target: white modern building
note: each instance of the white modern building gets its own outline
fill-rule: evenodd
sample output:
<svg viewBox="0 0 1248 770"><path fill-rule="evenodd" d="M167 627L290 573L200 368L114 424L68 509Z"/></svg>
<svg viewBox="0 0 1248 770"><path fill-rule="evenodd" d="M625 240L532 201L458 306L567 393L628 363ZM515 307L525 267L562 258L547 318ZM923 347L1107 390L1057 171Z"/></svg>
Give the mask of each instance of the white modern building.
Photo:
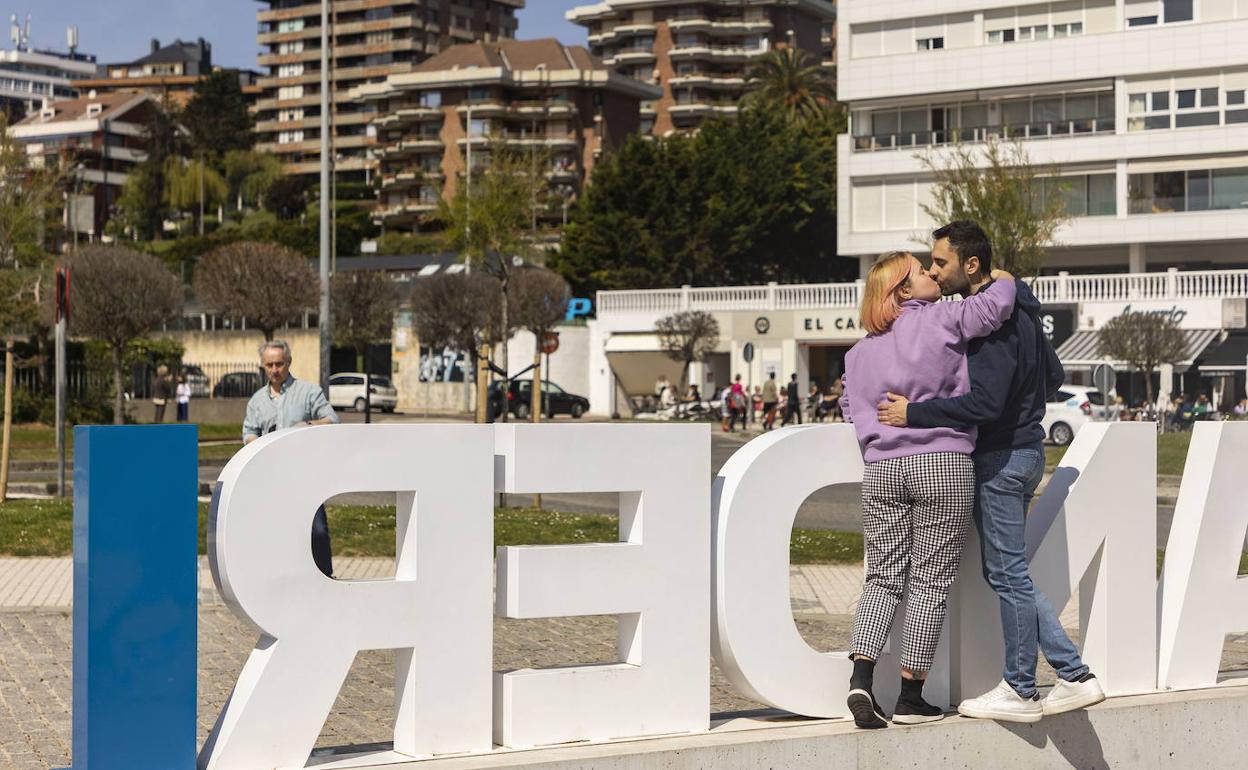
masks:
<svg viewBox="0 0 1248 770"><path fill-rule="evenodd" d="M13 15L11 29L12 49L0 50L0 109L4 110L13 123L31 111L39 108L46 102L78 96L73 81L96 77L100 70L95 57L77 52L78 36L77 29L72 27L66 32L69 51L65 53L32 49L29 43L30 23L28 18L24 29L18 24L17 17Z"/></svg>
<svg viewBox="0 0 1248 770"><path fill-rule="evenodd" d="M867 265L876 254L896 248L918 249L931 224L920 205L931 195L931 179L919 157L955 142L976 143L990 135L1021 139L1033 163L1057 166L1072 220L1060 230L1045 272L1101 273L1248 267L1248 0L1076 0L1048 3L990 0L865 0L842 5L838 19L838 91L851 108L851 132L839 140L839 253Z"/></svg>

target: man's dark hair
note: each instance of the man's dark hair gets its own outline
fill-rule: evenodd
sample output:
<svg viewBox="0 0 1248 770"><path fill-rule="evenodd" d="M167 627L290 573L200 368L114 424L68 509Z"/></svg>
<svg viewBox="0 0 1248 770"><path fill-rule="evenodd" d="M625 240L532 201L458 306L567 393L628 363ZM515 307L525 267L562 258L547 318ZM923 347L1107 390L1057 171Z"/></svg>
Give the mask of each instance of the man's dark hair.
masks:
<svg viewBox="0 0 1248 770"><path fill-rule="evenodd" d="M982 228L973 220L958 220L939 228L932 233L933 241L947 238L962 264L971 256L979 257L980 271L986 275L992 271L992 248L990 240Z"/></svg>

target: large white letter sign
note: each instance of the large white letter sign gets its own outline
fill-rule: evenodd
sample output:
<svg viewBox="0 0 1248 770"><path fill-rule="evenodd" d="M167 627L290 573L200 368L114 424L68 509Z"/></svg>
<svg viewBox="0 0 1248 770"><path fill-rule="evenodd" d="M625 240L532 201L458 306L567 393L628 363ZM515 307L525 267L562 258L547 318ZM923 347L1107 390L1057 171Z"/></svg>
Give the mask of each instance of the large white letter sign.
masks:
<svg viewBox="0 0 1248 770"><path fill-rule="evenodd" d="M1032 580L1058 613L1079 590L1082 656L1110 695L1150 692L1156 687L1156 427L1154 423L1091 423L1082 428L1027 516L1026 542ZM954 615L957 619L954 672L955 695L964 698L984 692L1000 681L1003 649L998 600L982 578L978 537L972 537L963 561Z"/></svg>
<svg viewBox="0 0 1248 770"><path fill-rule="evenodd" d="M496 425L497 490L512 493L547 492L620 492L619 543L605 544L505 547L497 548L497 613L510 619L620 614L619 663L495 674L495 740L504 746L519 747L571 741L707 730L709 726L709 493L710 435L706 424L650 426L592 425Z"/></svg>
<svg viewBox="0 0 1248 770"><path fill-rule="evenodd" d="M491 750L491 585L493 430L488 426L341 425L280 432L263 437L241 450L224 469L215 498L209 548L215 582L225 600L263 632L201 753L200 768L234 770L304 766L358 650L399 649L396 694L395 750L412 755ZM336 494L359 491L398 492L396 570L394 580L329 580L316 569L310 551L310 527L317 506Z"/></svg>
<svg viewBox="0 0 1248 770"><path fill-rule="evenodd" d="M1244 458L1248 456L1248 424L1219 422L1195 424L1186 461L1163 566L1159 685L1168 688L1197 688L1215 685L1226 633L1248 630L1248 579L1236 577L1248 524L1248 506L1244 499Z"/></svg>
<svg viewBox="0 0 1248 770"><path fill-rule="evenodd" d="M756 700L796 713L816 717L848 716L845 700L852 665L844 653L818 653L800 637L791 612L789 558L792 526L801 503L817 489L839 483L859 483L863 476L863 460L852 425L787 428L752 440L734 454L722 468L715 483L714 558L715 594L711 643L719 665L734 688Z"/></svg>

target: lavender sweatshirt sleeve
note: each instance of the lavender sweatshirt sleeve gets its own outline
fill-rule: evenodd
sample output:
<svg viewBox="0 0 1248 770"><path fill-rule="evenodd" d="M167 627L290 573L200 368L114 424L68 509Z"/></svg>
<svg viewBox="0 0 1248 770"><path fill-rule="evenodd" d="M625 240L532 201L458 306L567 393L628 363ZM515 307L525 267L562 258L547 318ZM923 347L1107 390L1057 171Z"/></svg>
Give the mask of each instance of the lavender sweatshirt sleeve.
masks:
<svg viewBox="0 0 1248 770"><path fill-rule="evenodd" d="M999 329L1012 314L1016 297L1016 287L1013 280L994 280L981 291L960 301L937 303L931 306L933 316L939 323L957 336L959 340L965 342L971 339L985 336Z"/></svg>

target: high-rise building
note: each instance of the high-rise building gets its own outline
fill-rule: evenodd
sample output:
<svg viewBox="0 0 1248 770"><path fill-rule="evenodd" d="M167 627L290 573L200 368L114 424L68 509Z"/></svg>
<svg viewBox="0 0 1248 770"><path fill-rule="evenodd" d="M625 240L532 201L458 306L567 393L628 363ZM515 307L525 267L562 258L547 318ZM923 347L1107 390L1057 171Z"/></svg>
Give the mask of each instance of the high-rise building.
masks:
<svg viewBox="0 0 1248 770"><path fill-rule="evenodd" d="M436 208L440 197L451 198L470 167L476 174L488 169L493 142L541 152L553 194L566 205L560 214L556 205L535 209L535 218L560 217L582 188L601 153L617 146L640 127L640 102L659 98L659 88L616 74L582 47L566 47L553 39L457 45L414 67L410 73L391 75L384 83L360 87L353 96L363 103L378 105L376 127L382 178L378 219L388 227L406 228Z"/></svg>
<svg viewBox="0 0 1248 770"><path fill-rule="evenodd" d="M806 51L817 61L821 61L835 37L824 40L824 25L836 19L836 5L826 0L604 0L596 4L577 7L566 13L569 20L588 28L590 50L621 74L662 87L662 97L643 106L643 131L657 135L695 128L712 115L734 115L745 92L748 71L758 58L779 45L790 45Z"/></svg>
<svg viewBox="0 0 1248 770"><path fill-rule="evenodd" d="M957 142L973 150L991 137L1020 141L1032 164L1057 170L1041 186L1060 190L1072 219L1056 233L1057 246L1049 251L1045 272L1100 273L1248 266L1248 49L1242 42L1248 27L1248 4L1216 0L1070 0L1066 2L1008 4L971 0L922 7L872 0L845 5L839 21L838 95L851 107L851 130L839 145L839 253L860 259L863 270L880 251L913 247L933 224L921 208L932 196L932 177L919 157Z"/></svg>
<svg viewBox="0 0 1248 770"><path fill-rule="evenodd" d="M335 166L340 178L365 177L376 165L370 154L375 141L369 126L375 116L373 103L358 103L349 96L352 89L370 83L380 83L391 75L411 71L416 64L450 45L478 40L495 41L514 37L517 23L514 12L525 5L521 0L331 0L331 81ZM259 31L257 41L264 50L258 62L270 72L257 83L263 91L256 105L258 150L277 153L290 173L317 174L320 159L321 7L319 0L258 0L264 5L258 13Z"/></svg>
<svg viewBox="0 0 1248 770"><path fill-rule="evenodd" d="M30 26L29 16L23 28L14 14L11 18L11 49L0 50L0 110L8 116L10 123L14 123L31 111L39 109L45 102L76 97L79 92L74 81L94 77L100 72L95 57L77 52L78 30L72 26L67 32L68 52L31 49L29 44Z"/></svg>

